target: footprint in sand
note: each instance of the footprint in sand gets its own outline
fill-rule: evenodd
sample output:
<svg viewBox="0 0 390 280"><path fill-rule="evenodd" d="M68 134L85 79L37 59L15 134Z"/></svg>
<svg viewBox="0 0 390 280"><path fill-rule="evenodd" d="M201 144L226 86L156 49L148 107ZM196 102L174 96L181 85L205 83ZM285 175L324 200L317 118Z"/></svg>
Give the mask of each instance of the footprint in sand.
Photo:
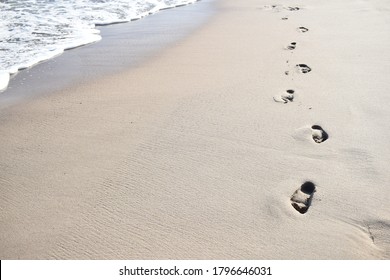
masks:
<svg viewBox="0 0 390 280"><path fill-rule="evenodd" d="M285 104L289 102L293 102L294 97L294 93L295 91L291 89L287 90L286 91L286 92L281 95L275 96L273 98L275 102L283 103Z"/></svg>
<svg viewBox="0 0 390 280"><path fill-rule="evenodd" d="M311 127L312 131L312 136L313 140L317 143L321 143L327 140L329 137L326 131L324 130L323 130L321 126L317 125L314 125Z"/></svg>
<svg viewBox="0 0 390 280"><path fill-rule="evenodd" d="M300 188L296 190L290 198L291 204L299 213L304 214L308 211L309 207L310 207L313 196L314 193L316 189L315 184L309 181L303 183Z"/></svg>
<svg viewBox="0 0 390 280"><path fill-rule="evenodd" d="M302 27L298 27L298 29L297 30L302 33L308 32L310 30L308 28Z"/></svg>
<svg viewBox="0 0 390 280"><path fill-rule="evenodd" d="M272 10L276 12L281 12L282 10L295 11L297 11L301 9L298 7L292 7L286 6L288 7L281 5L266 5L262 7L264 8L262 9L267 10Z"/></svg>
<svg viewBox="0 0 390 280"><path fill-rule="evenodd" d="M305 64L297 64L296 67L299 72L305 74L311 72L312 69L307 65Z"/></svg>
<svg viewBox="0 0 390 280"><path fill-rule="evenodd" d="M297 11L301 9L298 7L285 7L286 10L293 11Z"/></svg>
<svg viewBox="0 0 390 280"><path fill-rule="evenodd" d="M288 50L294 50L296 47L297 43L296 42L292 42L285 48Z"/></svg>
<svg viewBox="0 0 390 280"><path fill-rule="evenodd" d="M272 10L276 12L280 12L282 8L280 5L266 5L261 9L266 10Z"/></svg>

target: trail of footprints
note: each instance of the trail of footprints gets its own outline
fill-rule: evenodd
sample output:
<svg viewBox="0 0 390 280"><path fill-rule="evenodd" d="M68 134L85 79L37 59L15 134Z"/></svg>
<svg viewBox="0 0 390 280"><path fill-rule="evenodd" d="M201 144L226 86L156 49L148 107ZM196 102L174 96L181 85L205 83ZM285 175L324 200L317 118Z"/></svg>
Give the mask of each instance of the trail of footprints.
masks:
<svg viewBox="0 0 390 280"><path fill-rule="evenodd" d="M305 214L310 208L314 193L316 192L316 185L310 181L306 181L291 195L290 200L292 206L295 210L301 214ZM328 140L329 136L327 132L319 125L311 125L311 133L312 139L315 143L320 144ZM294 101L295 89L287 89L286 91L280 94L273 97L274 101L280 103L286 104L290 103ZM263 7L267 10L272 10L275 12L280 12L284 10L292 12L302 10L298 7L289 7L278 5L273 5ZM312 68L307 65L308 64L300 63L295 65L295 69L298 74L306 74L311 72ZM289 44L284 49L292 52L296 49L298 44L294 41ZM308 27L300 26L296 30L300 33L305 33L309 31ZM280 19L284 20L288 20L288 16L285 16ZM285 71L285 75L289 75L290 71ZM287 63L290 61L288 59Z"/></svg>

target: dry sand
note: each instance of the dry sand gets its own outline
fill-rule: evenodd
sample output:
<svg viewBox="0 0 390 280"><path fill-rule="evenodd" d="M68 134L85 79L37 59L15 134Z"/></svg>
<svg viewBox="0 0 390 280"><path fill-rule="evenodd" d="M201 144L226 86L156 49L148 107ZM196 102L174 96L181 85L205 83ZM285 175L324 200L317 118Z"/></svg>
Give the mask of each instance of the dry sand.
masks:
<svg viewBox="0 0 390 280"><path fill-rule="evenodd" d="M254 0L218 0L216 15L204 26L151 60L131 69L92 83L87 83L5 109L0 114L0 167L0 258L45 259L383 259L390 259L390 144L390 110L387 104L390 66L390 6L388 1L351 0L341 1L284 1L282 5L301 8L293 12L281 6L270 7L277 2ZM287 89L294 89L293 102L277 102ZM306 180L315 184L315 193L300 192L300 187ZM291 202L311 206L302 215L292 207ZM311 68L310 72L301 74L296 64L305 64ZM294 51L285 49L292 41L297 43ZM326 135L312 125L319 125L329 137L320 141ZM307 27L309 32L299 32L298 27Z"/></svg>

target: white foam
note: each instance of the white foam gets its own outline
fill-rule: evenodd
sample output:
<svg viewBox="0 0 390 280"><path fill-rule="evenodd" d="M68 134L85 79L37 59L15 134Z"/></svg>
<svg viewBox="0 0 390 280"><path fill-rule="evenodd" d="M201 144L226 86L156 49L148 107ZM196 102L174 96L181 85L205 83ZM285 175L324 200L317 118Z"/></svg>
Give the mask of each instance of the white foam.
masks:
<svg viewBox="0 0 390 280"><path fill-rule="evenodd" d="M4 71L0 71L0 91L2 91L7 88L9 82L10 76L9 72Z"/></svg>
<svg viewBox="0 0 390 280"><path fill-rule="evenodd" d="M100 32L95 26L115 23L128 22L135 19L139 19L163 9L179 6L196 2L198 0L148 0L144 1L136 0L71 0L67 1L49 0L28 0L24 1L10 0L6 2L0 1L0 69L1 77L0 90L6 88L8 84L10 75L60 54L64 51L101 40Z"/></svg>

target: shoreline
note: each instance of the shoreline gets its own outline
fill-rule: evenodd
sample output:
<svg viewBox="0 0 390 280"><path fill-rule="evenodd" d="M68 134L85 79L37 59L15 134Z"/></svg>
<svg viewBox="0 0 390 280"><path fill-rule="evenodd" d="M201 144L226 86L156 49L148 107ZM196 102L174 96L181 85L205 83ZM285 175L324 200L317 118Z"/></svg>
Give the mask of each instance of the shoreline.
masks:
<svg viewBox="0 0 390 280"><path fill-rule="evenodd" d="M268 1L250 0L218 0L215 13L205 25L134 67L103 78L65 88L58 94L48 94L5 109L0 114L0 134L4 136L0 148L0 183L2 195L0 199L0 259L377 259L390 259L390 211L388 207L390 175L386 164L390 161L389 131L384 129L390 120L390 113L383 99L387 100L390 40L385 35L390 33L389 11L387 2L354 1L315 3L306 0L290 1L284 6L270 7ZM291 11L287 5L300 8ZM288 48L295 41L294 49Z"/></svg>
<svg viewBox="0 0 390 280"><path fill-rule="evenodd" d="M97 25L96 28L100 30L101 40L93 43L65 50L64 52L50 59L43 61L28 68L21 70L11 78L7 89L0 93L0 109L4 109L22 102L53 92L57 92L74 86L92 82L105 77L114 75L128 69L133 68L154 57L159 53L183 39L206 22L213 12L213 0L196 1L195 3L163 10L143 18L126 22L104 25ZM28 87L28 93L25 92Z"/></svg>

